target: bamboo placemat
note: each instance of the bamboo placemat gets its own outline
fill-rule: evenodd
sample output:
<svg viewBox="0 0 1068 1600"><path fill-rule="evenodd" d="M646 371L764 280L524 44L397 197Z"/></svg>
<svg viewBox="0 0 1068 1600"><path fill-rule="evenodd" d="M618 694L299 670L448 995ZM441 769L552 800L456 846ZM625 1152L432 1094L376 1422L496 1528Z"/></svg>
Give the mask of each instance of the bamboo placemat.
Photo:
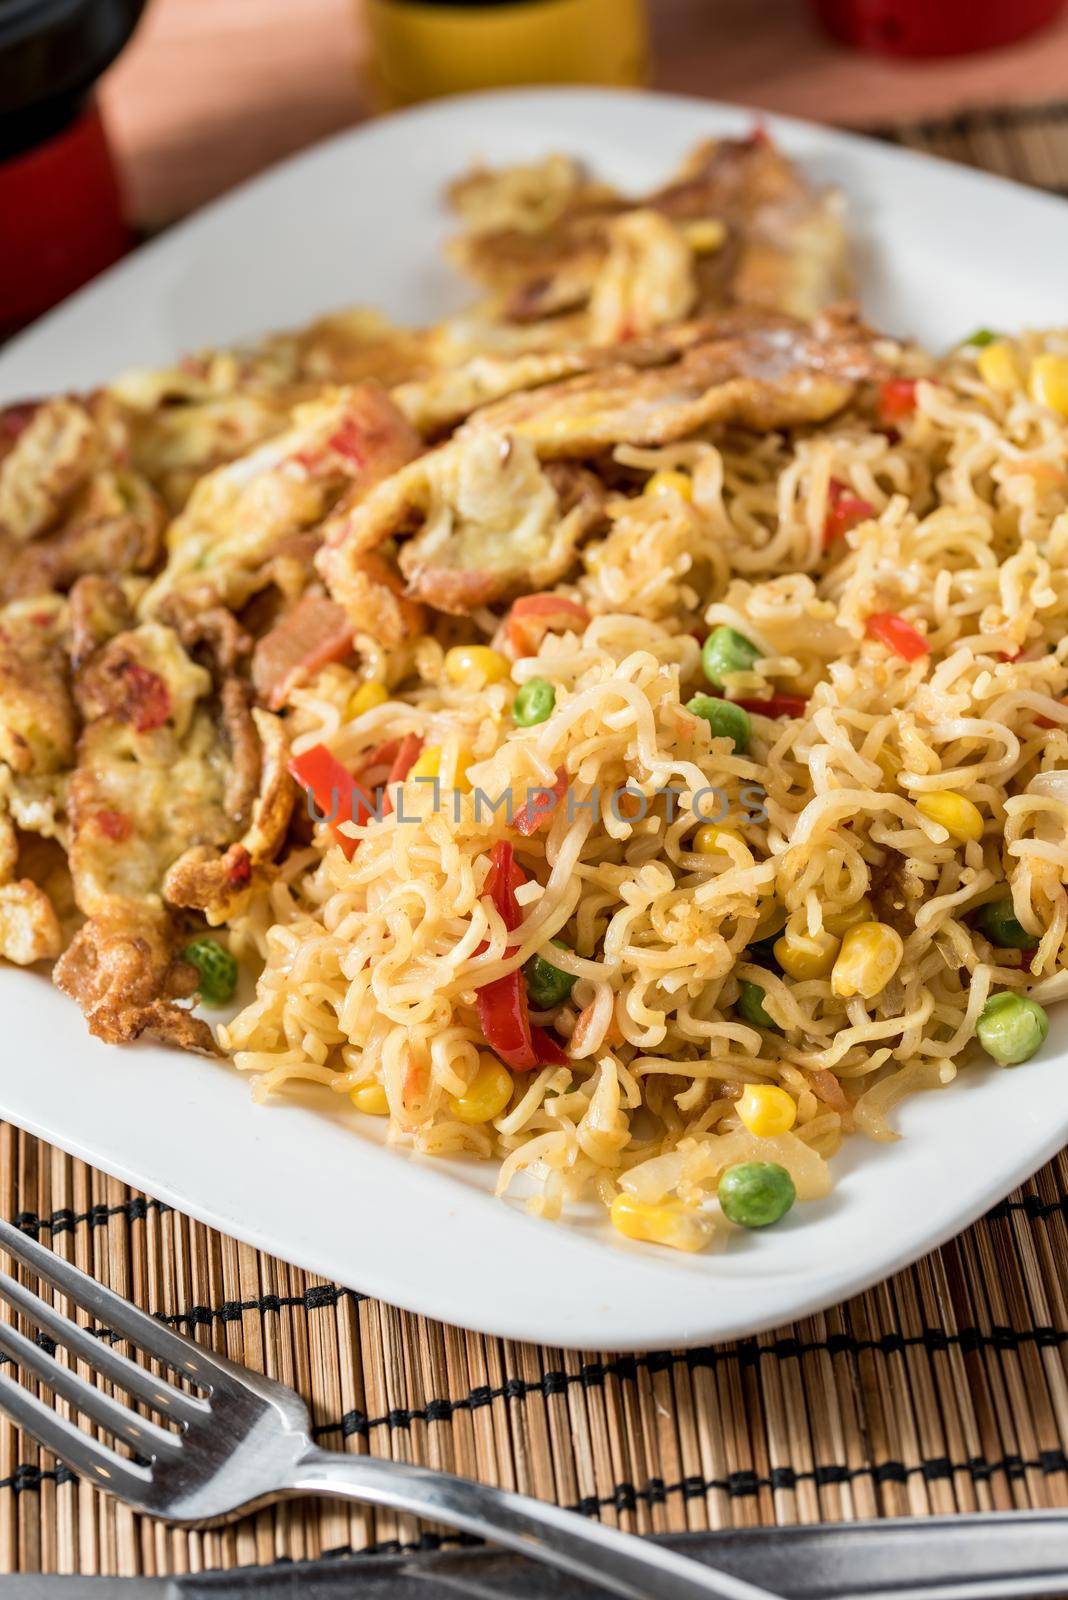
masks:
<svg viewBox="0 0 1068 1600"><path fill-rule="evenodd" d="M482 1337L424 1320L331 1284L230 1240L9 1126L0 1126L0 1207L93 1275L203 1342L294 1385L308 1399L322 1444L426 1463L546 1498L639 1532L1068 1505L1068 1160L1064 1155L962 1237L864 1296L768 1335L714 1348L621 1357L601 1352L581 1354ZM178 1533L137 1517L80 1483L6 1423L0 1423L0 1572L43 1570L89 1574L163 1574L437 1543L437 1537L409 1519L310 1501L290 1503L221 1531ZM882 133L908 145L1068 192L1068 105L1008 113L985 113ZM352 1217L354 1240L375 1222L372 1216Z"/></svg>

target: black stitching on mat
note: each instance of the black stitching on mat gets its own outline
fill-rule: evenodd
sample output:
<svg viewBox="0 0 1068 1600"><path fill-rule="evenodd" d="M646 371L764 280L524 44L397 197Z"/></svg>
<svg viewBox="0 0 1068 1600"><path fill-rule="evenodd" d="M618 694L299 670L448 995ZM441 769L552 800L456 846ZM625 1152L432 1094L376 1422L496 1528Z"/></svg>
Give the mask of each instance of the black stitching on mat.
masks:
<svg viewBox="0 0 1068 1600"><path fill-rule="evenodd" d="M634 1380L640 1370L659 1370L686 1365L692 1370L735 1364L745 1367L757 1366L762 1358L797 1358L809 1353L897 1355L913 1347L937 1354L956 1346L966 1355L988 1349L1011 1353L1025 1347L1053 1348L1068 1344L1068 1332L1046 1326L1022 1331L997 1326L986 1332L970 1327L951 1334L941 1329L927 1329L916 1335L887 1334L873 1340L860 1340L848 1335L836 1335L825 1341L806 1342L790 1336L763 1346L749 1339L731 1348L703 1347L675 1354L659 1352L648 1356L621 1356L618 1360L587 1362L574 1375L558 1370L546 1372L540 1380L523 1380L513 1377L495 1389L482 1386L459 1398L436 1397L422 1407L394 1408L387 1414L371 1418L361 1409L351 1409L335 1421L321 1423L312 1430L316 1439L339 1433L344 1438L367 1435L383 1427L409 1430L413 1422L448 1422L455 1414L482 1408L496 1400L522 1401L532 1394L559 1395L577 1383L585 1389L602 1388L609 1377ZM825 1482L842 1482L842 1478L827 1478Z"/></svg>
<svg viewBox="0 0 1068 1600"><path fill-rule="evenodd" d="M32 1211L23 1211L14 1216L13 1223L23 1231L36 1235L45 1230L50 1231L54 1237L65 1232L72 1232L78 1224L87 1223L92 1227L103 1226L113 1216L124 1216L131 1221L144 1221L150 1209L162 1215L173 1210L171 1206L153 1199L136 1197L115 1206L96 1204L84 1212L76 1213L68 1208L60 1209L43 1218Z"/></svg>
<svg viewBox="0 0 1068 1600"><path fill-rule="evenodd" d="M965 109L948 116L937 116L900 123L870 125L858 130L872 136L899 142L912 136L937 136L962 137L981 129L1009 129L1050 120L1057 121L1068 119L1068 101L1056 100L1025 105Z"/></svg>
<svg viewBox="0 0 1068 1600"><path fill-rule="evenodd" d="M854 1467L831 1464L798 1471L789 1467L775 1467L766 1477L749 1470L734 1471L723 1478L703 1478L692 1475L669 1484L658 1478L649 1479L641 1488L623 1480L604 1496L588 1496L566 1508L593 1517L603 1509L634 1510L641 1503L657 1507L676 1494L690 1500L714 1491L724 1492L731 1498L749 1498L766 1489L793 1489L803 1483L846 1483L869 1477L877 1483L905 1484L911 1476L921 1476L927 1481L940 1481L962 1473L977 1481L987 1481L1000 1472L1015 1480L1032 1470L1048 1475L1068 1470L1068 1456L1062 1450L1048 1450L1031 1461L1012 1453L991 1462L979 1457L957 1464L944 1457L930 1458L910 1465L894 1460ZM58 1485L76 1481L75 1475L62 1466L47 1471L30 1464L20 1464L9 1477L0 1480L0 1490L9 1489L16 1494L39 1489L44 1481L53 1481ZM412 1548L425 1548L422 1542ZM384 1547L375 1547L381 1554Z"/></svg>

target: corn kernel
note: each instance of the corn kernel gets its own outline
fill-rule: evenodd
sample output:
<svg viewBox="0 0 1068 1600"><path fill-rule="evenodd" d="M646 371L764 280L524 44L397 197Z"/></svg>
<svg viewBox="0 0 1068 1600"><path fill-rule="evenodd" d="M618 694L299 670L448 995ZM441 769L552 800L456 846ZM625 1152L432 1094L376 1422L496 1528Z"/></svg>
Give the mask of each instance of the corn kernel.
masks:
<svg viewBox="0 0 1068 1600"><path fill-rule="evenodd" d="M788 927L774 945L774 955L785 973L798 981L820 978L830 972L839 951L839 940L825 930L815 935Z"/></svg>
<svg viewBox="0 0 1068 1600"><path fill-rule="evenodd" d="M899 934L887 924L874 921L861 924L849 930L843 938L840 952L833 968L831 981L833 993L840 997L860 996L869 999L880 993L895 974L903 957L903 942Z"/></svg>
<svg viewBox="0 0 1068 1600"><path fill-rule="evenodd" d="M683 238L696 255L710 254L720 249L727 237L727 228L724 222L718 219L708 218L693 221L682 225Z"/></svg>
<svg viewBox="0 0 1068 1600"><path fill-rule="evenodd" d="M989 387L1001 393L1008 393L1022 386L1022 375L1014 352L1010 344L1004 341L998 341L981 350L977 359L977 365L980 376Z"/></svg>
<svg viewBox="0 0 1068 1600"><path fill-rule="evenodd" d="M468 768L474 763L474 756L469 746L460 741L450 753L450 758L441 769L442 782L445 787L465 792L469 790L471 786L467 776Z"/></svg>
<svg viewBox="0 0 1068 1600"><path fill-rule="evenodd" d="M729 854L726 845L727 841L743 843L742 837L736 830L722 827L713 823L706 823L697 828L691 843L691 850L700 855Z"/></svg>
<svg viewBox="0 0 1068 1600"><path fill-rule="evenodd" d="M690 502L693 497L692 479L685 473L677 470L661 470L654 473L646 482L643 492L646 496L659 496L673 493Z"/></svg>
<svg viewBox="0 0 1068 1600"><path fill-rule="evenodd" d="M823 919L824 928L833 935L840 938L851 928L865 922L872 921L874 917L873 907L869 897L865 896L845 910L825 915Z"/></svg>
<svg viewBox="0 0 1068 1600"><path fill-rule="evenodd" d="M389 698L389 693L385 686L378 682L365 682L354 691L349 700L347 708L347 717L355 718L376 707L387 702Z"/></svg>
<svg viewBox="0 0 1068 1600"><path fill-rule="evenodd" d="M474 1077L462 1095L451 1098L450 1102L453 1113L460 1121L473 1125L489 1122L501 1114L510 1101L514 1087L512 1073L495 1057L484 1052L479 1058L479 1064Z"/></svg>
<svg viewBox="0 0 1068 1600"><path fill-rule="evenodd" d="M922 815L945 828L952 838L960 842L977 841L982 838L984 830L984 818L974 803L961 794L951 791L936 791L919 796L915 804Z"/></svg>
<svg viewBox="0 0 1068 1600"><path fill-rule="evenodd" d="M426 746L422 751L410 769L408 775L408 780L437 778L440 773L442 750L441 746Z"/></svg>
<svg viewBox="0 0 1068 1600"><path fill-rule="evenodd" d="M454 685L476 689L503 679L510 674L510 663L504 655L488 646L474 645L458 645L447 651L443 663L445 675Z"/></svg>
<svg viewBox="0 0 1068 1600"><path fill-rule="evenodd" d="M355 1109L365 1114L380 1117L389 1115L389 1104L385 1088L379 1082L370 1082L356 1086L350 1092L350 1099Z"/></svg>
<svg viewBox="0 0 1068 1600"><path fill-rule="evenodd" d="M1047 353L1036 357L1032 363L1030 375L1030 391L1033 399L1064 416L1068 416L1068 357Z"/></svg>
<svg viewBox="0 0 1068 1600"><path fill-rule="evenodd" d="M656 1204L641 1201L622 1191L613 1201L610 1211L611 1222L618 1231L630 1239L663 1245L683 1251L694 1252L703 1248L711 1235L712 1224L693 1208L673 1200Z"/></svg>
<svg viewBox="0 0 1068 1600"><path fill-rule="evenodd" d="M745 1084L736 1108L740 1119L748 1131L758 1137L773 1137L789 1131L796 1121L797 1107L793 1097L779 1086L760 1084Z"/></svg>

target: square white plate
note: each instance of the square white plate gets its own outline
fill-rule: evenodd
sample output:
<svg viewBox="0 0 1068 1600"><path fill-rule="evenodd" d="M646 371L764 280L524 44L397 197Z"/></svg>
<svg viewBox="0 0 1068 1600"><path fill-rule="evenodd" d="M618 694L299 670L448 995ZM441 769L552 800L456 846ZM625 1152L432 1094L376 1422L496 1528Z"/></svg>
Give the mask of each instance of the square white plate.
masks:
<svg viewBox="0 0 1068 1600"><path fill-rule="evenodd" d="M538 1221L492 1196L492 1169L421 1161L378 1145L364 1120L328 1097L254 1107L247 1082L228 1066L155 1048L110 1049L89 1037L77 1008L36 975L0 970L6 1041L0 1071L0 1115L233 1235L401 1306L478 1330L562 1346L611 1349L683 1346L751 1333L827 1305L874 1282L958 1231L1050 1157L1068 1138L1068 1015L1056 1016L1042 1057L1015 1072L970 1068L949 1091L912 1100L899 1115L904 1139L884 1147L854 1139L835 1164L840 1182L827 1202L797 1208L780 1228L735 1238L723 1252L690 1258L629 1244L587 1217L565 1226ZM447 224L438 199L446 181L476 159L499 163L561 150L580 154L608 178L635 191L659 181L698 138L748 131L753 118L736 108L660 96L575 89L501 93L437 103L345 134L265 175L144 248L29 330L0 354L0 401L94 385L127 366L166 362L187 349L298 323L347 302L377 304L398 319L422 323L462 304L465 295L440 260ZM945 347L976 327L1067 322L1068 204L1003 181L814 126L771 117L768 128L817 181L838 183L847 194L866 313L889 330Z"/></svg>

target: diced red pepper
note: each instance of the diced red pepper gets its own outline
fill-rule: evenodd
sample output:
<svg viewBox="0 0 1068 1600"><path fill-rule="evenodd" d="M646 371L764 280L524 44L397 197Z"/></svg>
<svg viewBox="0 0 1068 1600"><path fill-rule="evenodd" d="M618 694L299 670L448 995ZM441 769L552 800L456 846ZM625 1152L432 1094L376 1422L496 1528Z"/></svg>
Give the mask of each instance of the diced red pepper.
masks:
<svg viewBox="0 0 1068 1600"><path fill-rule="evenodd" d="M520 834L528 837L534 834L551 815L566 792L568 785L565 769L561 767L557 769L553 788L544 787L536 790L531 800L515 814L512 825Z"/></svg>
<svg viewBox="0 0 1068 1600"><path fill-rule="evenodd" d="M807 710L808 700L804 697L785 694L776 694L765 700L753 699L743 699L735 702L748 712L772 718L795 718L803 716Z"/></svg>
<svg viewBox="0 0 1068 1600"><path fill-rule="evenodd" d="M366 444L365 431L352 416L344 418L337 430L327 439L327 448L358 468L363 467L366 460Z"/></svg>
<svg viewBox="0 0 1068 1600"><path fill-rule="evenodd" d="M0 410L0 437L14 442L34 418L42 402L30 401L10 405Z"/></svg>
<svg viewBox="0 0 1068 1600"><path fill-rule="evenodd" d="M891 426L911 416L916 408L917 379L895 378L881 382L878 392L877 410L879 419L884 425Z"/></svg>
<svg viewBox="0 0 1068 1600"><path fill-rule="evenodd" d="M568 1059L565 1052L547 1031L530 1023L527 992L521 971L516 971L482 986L477 992L476 1001L481 1026L487 1042L500 1058L515 1070L528 1071L543 1065L563 1065ZM509 932L523 919L514 891L527 880L516 862L512 845L502 840L491 851L491 867L485 886Z"/></svg>
<svg viewBox="0 0 1068 1600"><path fill-rule="evenodd" d="M520 655L534 654L547 631L572 629L580 631L588 625L591 616L585 607L563 596L552 594L536 594L521 597L514 602L508 614L505 627L508 643Z"/></svg>
<svg viewBox="0 0 1068 1600"><path fill-rule="evenodd" d="M930 645L927 639L898 614L889 612L871 614L866 620L865 626L868 636L882 643L904 660L914 661L930 653Z"/></svg>
<svg viewBox="0 0 1068 1600"><path fill-rule="evenodd" d="M92 819L99 831L114 842L123 842L129 838L133 830L132 820L126 813L110 808L105 808L94 813Z"/></svg>
<svg viewBox="0 0 1068 1600"><path fill-rule="evenodd" d="M825 550L859 523L875 515L875 508L867 501L857 496L840 480L832 478L828 490L828 506L823 529L823 543Z"/></svg>
<svg viewBox="0 0 1068 1600"><path fill-rule="evenodd" d="M226 852L227 870L227 882L231 888L237 889L246 886L252 879L252 866L250 853L245 846L236 843Z"/></svg>
<svg viewBox="0 0 1068 1600"><path fill-rule="evenodd" d="M319 811L330 819L333 832L347 859L351 860L359 841L339 831L339 823L351 821L361 825L376 814L373 798L344 766L321 743L290 759L289 772L312 796Z"/></svg>
<svg viewBox="0 0 1068 1600"><path fill-rule="evenodd" d="M163 725L171 715L171 696L166 683L161 676L131 659L122 662L122 719L132 723L138 733L151 731Z"/></svg>

